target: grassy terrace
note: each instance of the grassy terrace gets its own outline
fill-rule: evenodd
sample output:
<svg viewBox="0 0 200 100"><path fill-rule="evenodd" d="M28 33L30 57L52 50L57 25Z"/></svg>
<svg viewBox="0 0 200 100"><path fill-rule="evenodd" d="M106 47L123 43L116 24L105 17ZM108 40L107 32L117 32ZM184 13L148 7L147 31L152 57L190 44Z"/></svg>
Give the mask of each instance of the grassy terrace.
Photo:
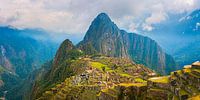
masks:
<svg viewBox="0 0 200 100"><path fill-rule="evenodd" d="M182 75L182 70L179 70L177 71L178 75Z"/></svg>
<svg viewBox="0 0 200 100"><path fill-rule="evenodd" d="M107 71L111 70L108 66L99 62L90 62L91 66L98 69L102 71L105 69L105 71Z"/></svg>
<svg viewBox="0 0 200 100"><path fill-rule="evenodd" d="M190 73L188 74L194 77L199 78L200 78L200 76L198 76L192 73Z"/></svg>
<svg viewBox="0 0 200 100"><path fill-rule="evenodd" d="M128 77L134 77L130 75L125 73L120 73L121 76Z"/></svg>
<svg viewBox="0 0 200 100"><path fill-rule="evenodd" d="M200 70L198 69L193 69L193 71L195 71L199 73L200 73Z"/></svg>
<svg viewBox="0 0 200 100"><path fill-rule="evenodd" d="M191 71L191 69L187 68L189 69L183 69L183 72L186 73L190 73Z"/></svg>
<svg viewBox="0 0 200 100"><path fill-rule="evenodd" d="M200 100L200 94L195 96L194 96L188 99L189 100Z"/></svg>
<svg viewBox="0 0 200 100"><path fill-rule="evenodd" d="M162 77L154 77L147 80L158 83L169 83L169 76L164 76Z"/></svg>
<svg viewBox="0 0 200 100"><path fill-rule="evenodd" d="M113 87L104 89L102 90L101 91L98 95L97 93L97 96L100 96L102 92L115 98L117 98L117 95L118 91L114 89L114 85Z"/></svg>
<svg viewBox="0 0 200 100"><path fill-rule="evenodd" d="M113 70L109 67L106 65L99 62L93 62L95 61L91 62L90 61L90 65L95 68L96 68L101 71L112 72L120 73L118 74L124 77L134 77L122 71L124 69L117 68L119 69Z"/></svg>
<svg viewBox="0 0 200 100"><path fill-rule="evenodd" d="M150 91L159 91L164 92L162 91L167 91L167 90L155 88L151 88Z"/></svg>
<svg viewBox="0 0 200 100"><path fill-rule="evenodd" d="M144 82L148 82L140 78L135 78L134 80L137 82L143 83Z"/></svg>
<svg viewBox="0 0 200 100"><path fill-rule="evenodd" d="M122 83L118 85L120 86L129 87L134 86L138 87L147 86L147 83Z"/></svg>
<svg viewBox="0 0 200 100"><path fill-rule="evenodd" d="M182 89L180 91L180 95L188 95L190 94L186 91Z"/></svg>

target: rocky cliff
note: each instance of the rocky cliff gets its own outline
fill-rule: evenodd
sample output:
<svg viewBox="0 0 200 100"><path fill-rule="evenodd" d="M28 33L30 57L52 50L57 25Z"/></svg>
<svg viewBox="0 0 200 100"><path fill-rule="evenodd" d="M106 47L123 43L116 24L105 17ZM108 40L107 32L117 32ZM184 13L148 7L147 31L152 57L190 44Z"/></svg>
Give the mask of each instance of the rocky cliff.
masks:
<svg viewBox="0 0 200 100"><path fill-rule="evenodd" d="M112 22L108 15L104 13L100 13L94 20L90 26L83 40L78 44L78 48L79 48L84 51L88 54L95 53L93 52L113 57L123 57L128 58L132 60L137 63L143 64L156 71L163 74L169 73L171 71L175 69L175 63L173 59L170 55L167 55L157 43L153 40L147 37L143 36L133 33L128 33L124 30L120 30L114 22ZM88 48L86 47L89 47L93 50L89 50L92 52L88 52Z"/></svg>

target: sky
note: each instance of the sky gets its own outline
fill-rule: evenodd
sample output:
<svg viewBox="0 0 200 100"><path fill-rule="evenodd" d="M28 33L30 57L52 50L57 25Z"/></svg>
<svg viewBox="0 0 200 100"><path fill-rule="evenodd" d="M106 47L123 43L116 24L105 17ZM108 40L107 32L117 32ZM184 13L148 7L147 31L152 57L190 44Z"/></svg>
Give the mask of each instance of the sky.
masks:
<svg viewBox="0 0 200 100"><path fill-rule="evenodd" d="M56 35L56 33L61 33L81 35L85 34L91 22L99 13L103 12L107 13L116 24L121 28L126 30L130 32L137 32L139 28L145 31L151 31L154 29L153 24L157 24L167 20L170 14L177 14L188 13L196 9L200 8L200 0L0 0L0 25L3 26L9 25L20 29L27 28L40 28L52 32L51 35Z"/></svg>

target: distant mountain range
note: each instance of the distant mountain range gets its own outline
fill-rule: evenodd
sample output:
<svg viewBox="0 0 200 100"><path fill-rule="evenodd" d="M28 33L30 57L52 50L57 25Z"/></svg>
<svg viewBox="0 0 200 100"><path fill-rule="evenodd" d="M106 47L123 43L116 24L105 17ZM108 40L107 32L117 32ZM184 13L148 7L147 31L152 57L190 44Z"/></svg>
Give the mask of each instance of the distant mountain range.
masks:
<svg viewBox="0 0 200 100"><path fill-rule="evenodd" d="M180 67L186 64L190 64L195 61L200 60L200 53L198 53L199 49L200 37L200 10L196 10L191 13L182 17L169 17L169 20L167 20L161 24L155 25L156 29L151 32L148 34L147 35L156 40L162 47L166 52L173 56L176 61Z"/></svg>
<svg viewBox="0 0 200 100"><path fill-rule="evenodd" d="M40 68L41 65L47 61L52 59L54 56L55 52L57 49L57 44L50 41L47 41L37 40L30 35L28 36L29 33L35 32L35 33L40 32L35 30L21 30L10 27L0 27L0 74L1 78L0 79L1 81L0 92L7 91L7 89L10 89L16 85L17 85L23 80L33 71L36 69ZM45 34L45 32L40 31L41 32L38 34L42 35L42 33Z"/></svg>

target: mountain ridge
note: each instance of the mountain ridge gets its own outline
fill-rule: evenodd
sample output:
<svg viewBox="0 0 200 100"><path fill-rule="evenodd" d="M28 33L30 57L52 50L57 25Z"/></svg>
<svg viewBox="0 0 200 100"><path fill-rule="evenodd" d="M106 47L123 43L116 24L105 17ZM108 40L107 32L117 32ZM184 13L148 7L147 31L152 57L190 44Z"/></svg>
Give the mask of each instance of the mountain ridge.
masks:
<svg viewBox="0 0 200 100"><path fill-rule="evenodd" d="M84 49L85 44L90 44L94 50L102 54L114 57L124 57L129 58L138 63L144 64L155 70L165 74L168 73L176 67L175 62L171 56L165 53L159 45L153 40L147 37L143 36L133 33L128 33L124 30L120 30L114 22L110 19L108 15L104 13L100 13L92 22L84 38L77 46L79 48L84 51L83 47ZM153 66L153 58L151 57L147 57L148 55L146 57L145 53L151 53L157 60ZM169 65L174 67L167 71L165 71L167 65L168 68L170 66ZM155 48L152 48L148 52L148 48L153 46ZM135 58L135 57L143 55L144 57ZM158 67L163 68L160 71ZM155 52L153 51L154 49L158 51ZM170 62L166 62L167 59ZM133 38L131 40L130 36L131 37ZM135 45L130 45L133 44ZM142 54L140 53L143 52ZM160 54L157 53L159 52Z"/></svg>

